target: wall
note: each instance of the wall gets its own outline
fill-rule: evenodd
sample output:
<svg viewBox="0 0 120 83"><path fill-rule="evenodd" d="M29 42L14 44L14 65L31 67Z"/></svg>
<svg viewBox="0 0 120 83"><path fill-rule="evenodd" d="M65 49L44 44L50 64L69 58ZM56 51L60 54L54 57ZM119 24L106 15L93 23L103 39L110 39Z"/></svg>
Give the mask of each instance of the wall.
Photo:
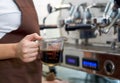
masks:
<svg viewBox="0 0 120 83"><path fill-rule="evenodd" d="M47 10L47 4L50 3L53 7L57 7L60 6L60 5L62 1L63 0L56 0L58 1L54 0L34 0L34 3L38 14L39 24L43 24L43 20L45 16L46 17L47 15L46 24L47 25L56 25L57 24L57 20L59 13L60 12L55 12L49 15L48 11ZM50 37L48 38L53 37L59 37L60 35L60 30L58 29L49 29L45 30L44 31L42 30L40 31L42 36L45 37Z"/></svg>

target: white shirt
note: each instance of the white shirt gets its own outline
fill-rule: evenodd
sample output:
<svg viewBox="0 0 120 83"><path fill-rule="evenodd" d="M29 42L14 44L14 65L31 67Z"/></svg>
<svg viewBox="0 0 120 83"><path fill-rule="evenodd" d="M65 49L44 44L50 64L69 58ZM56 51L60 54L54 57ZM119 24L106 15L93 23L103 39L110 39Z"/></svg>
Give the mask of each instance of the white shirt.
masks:
<svg viewBox="0 0 120 83"><path fill-rule="evenodd" d="M0 0L0 38L2 38L5 34L17 29L18 29L19 25L20 27L21 19L21 13L17 6L13 1L14 0Z"/></svg>

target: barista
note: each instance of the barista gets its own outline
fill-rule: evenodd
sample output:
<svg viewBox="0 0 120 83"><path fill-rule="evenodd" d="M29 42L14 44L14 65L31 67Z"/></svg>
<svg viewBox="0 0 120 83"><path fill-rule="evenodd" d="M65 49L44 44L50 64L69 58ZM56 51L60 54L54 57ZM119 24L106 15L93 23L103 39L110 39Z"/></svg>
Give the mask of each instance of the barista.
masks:
<svg viewBox="0 0 120 83"><path fill-rule="evenodd" d="M36 58L38 57L38 44L33 41L40 39L39 26L37 16L34 5L33 4L33 0L0 0L0 43L2 47L1 47L4 52L5 53L1 54L0 65L0 83L41 83L41 72L42 67L40 59ZM8 52L12 52L13 54L11 55L7 55L5 58L6 53L8 53ZM15 47L13 52L9 50L12 50L11 46ZM21 50L18 48L23 48L21 47L25 47L25 48ZM14 50L15 52L16 51L14 56ZM10 48L8 51L8 47ZM15 57L15 56L19 56L17 57ZM5 46L2 46L3 45ZM10 54L12 53L9 53Z"/></svg>

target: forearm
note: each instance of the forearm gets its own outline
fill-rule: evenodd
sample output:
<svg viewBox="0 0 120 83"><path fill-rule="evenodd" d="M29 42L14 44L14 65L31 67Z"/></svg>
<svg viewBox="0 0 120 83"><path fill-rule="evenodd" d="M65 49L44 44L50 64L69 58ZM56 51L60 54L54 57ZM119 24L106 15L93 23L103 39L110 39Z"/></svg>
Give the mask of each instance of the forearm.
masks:
<svg viewBox="0 0 120 83"><path fill-rule="evenodd" d="M16 58L16 49L17 43L13 43L15 44L0 44L0 60L12 58Z"/></svg>
<svg viewBox="0 0 120 83"><path fill-rule="evenodd" d="M28 35L24 37L21 41L17 43L5 44L0 44L0 60L2 60L12 58L18 58L22 60L24 62L30 62L36 60L37 58L38 53L39 49L39 43L33 41L40 40L41 38L38 34L34 33L29 35Z"/></svg>

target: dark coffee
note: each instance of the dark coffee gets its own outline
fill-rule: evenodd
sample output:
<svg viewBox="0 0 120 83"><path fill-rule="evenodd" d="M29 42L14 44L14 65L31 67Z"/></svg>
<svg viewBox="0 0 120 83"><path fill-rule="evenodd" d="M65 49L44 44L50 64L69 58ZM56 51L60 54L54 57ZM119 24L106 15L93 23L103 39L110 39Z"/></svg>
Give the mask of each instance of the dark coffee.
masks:
<svg viewBox="0 0 120 83"><path fill-rule="evenodd" d="M61 63L62 60L63 50L41 50L42 56L42 62L47 65L50 66L54 66L60 63Z"/></svg>

